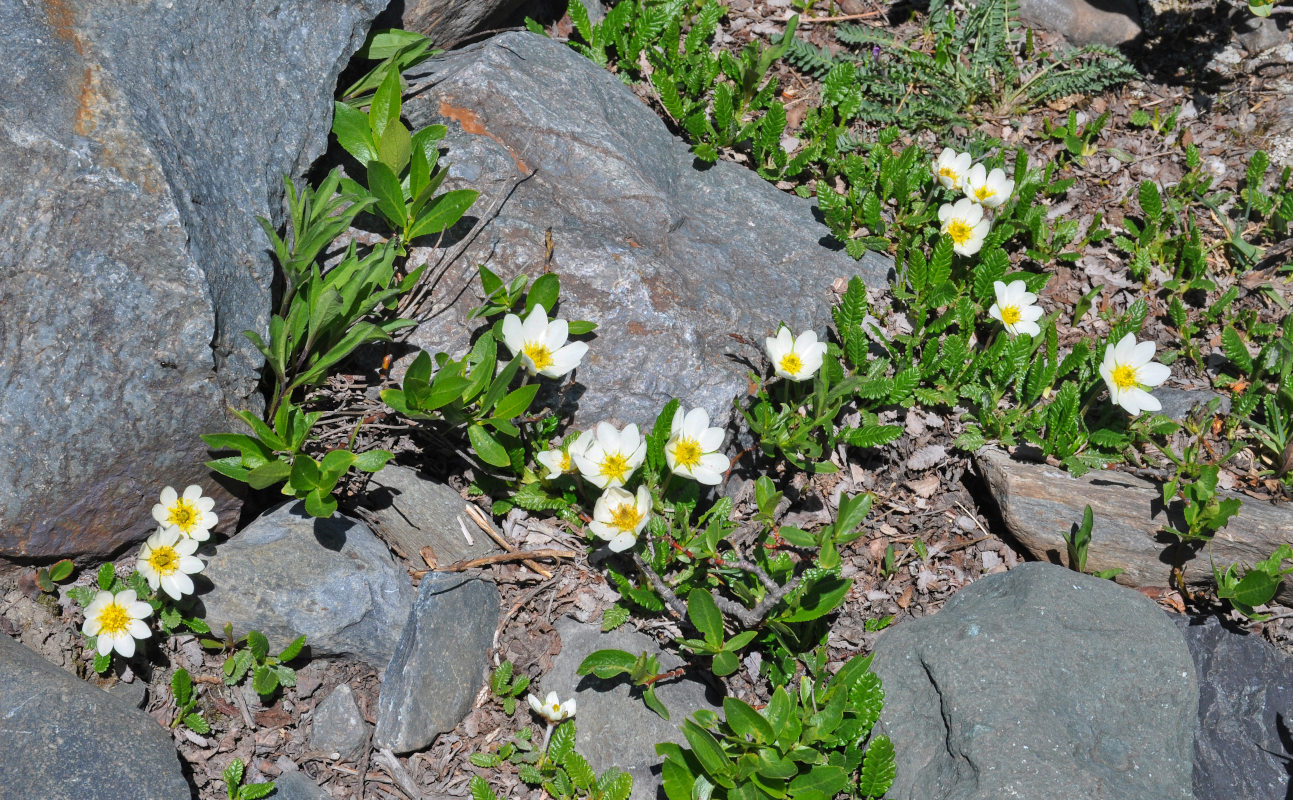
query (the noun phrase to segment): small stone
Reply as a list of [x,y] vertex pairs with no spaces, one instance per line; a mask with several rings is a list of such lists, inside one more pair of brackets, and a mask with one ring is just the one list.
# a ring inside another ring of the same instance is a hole
[[455,573],[431,573],[424,577],[393,658],[385,672],[378,701],[376,730],[373,739],[374,747],[405,753],[426,747],[439,733],[451,730],[465,717],[485,678],[487,655],[498,620],[500,600],[497,588],[491,582]]
[[369,735],[369,729],[355,701],[353,692],[348,685],[340,684],[314,709],[310,732],[310,742],[314,750],[327,753],[338,753],[340,758],[353,761],[361,756]]
[[1201,413],[1204,407],[1213,399],[1219,400],[1215,413],[1224,415],[1230,412],[1231,405],[1229,396],[1206,390],[1194,390],[1160,386],[1154,389],[1152,394],[1163,405],[1160,413],[1178,421],[1184,421],[1191,412],[1197,409]]
[[306,515],[301,503],[287,503],[266,513],[219,547],[200,576],[214,588],[199,597],[204,618],[217,631],[230,621],[237,636],[255,628],[266,635],[275,653],[304,633],[311,656],[352,655],[379,669],[387,664],[393,654],[415,594],[407,573],[397,565],[384,544],[363,523],[340,516],[320,520]]
[[129,702],[84,682],[48,662],[8,636],[0,635],[0,741],[0,795],[18,798],[75,798],[87,800],[118,800],[125,797],[146,800],[171,800],[192,796],[169,732]]
[[656,685],[656,694],[669,711],[671,719],[667,722],[645,706],[639,693],[623,680],[604,680],[592,675],[578,676],[575,671],[584,658],[597,649],[620,649],[635,655],[646,652],[659,656],[662,671],[672,670],[683,663],[673,654],[661,651],[654,640],[626,626],[604,634],[597,625],[585,625],[570,617],[562,617],[554,625],[561,639],[561,651],[554,659],[552,669],[540,679],[542,695],[554,690],[563,701],[572,696],[577,700],[576,747],[598,773],[614,766],[633,774],[634,784],[631,800],[656,800],[660,785],[658,765],[661,761],[654,748],[656,743],[668,741],[686,745],[678,725],[701,707],[721,712],[719,697],[712,694],[705,685],[690,678],[662,681]]
[[372,513],[375,530],[399,553],[413,563],[422,564],[420,554],[423,547],[430,546],[438,563],[443,566],[500,552],[494,541],[471,520],[464,509],[467,503],[455,489],[422,476],[414,470],[399,466],[387,466],[371,478],[364,504]]
[[293,765],[293,769],[284,771],[274,779],[275,791],[269,796],[274,800],[333,800],[332,796]]

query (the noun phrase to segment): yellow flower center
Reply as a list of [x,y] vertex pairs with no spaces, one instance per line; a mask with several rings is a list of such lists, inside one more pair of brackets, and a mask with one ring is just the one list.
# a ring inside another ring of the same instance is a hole
[[610,525],[624,532],[633,532],[642,519],[642,515],[633,504],[621,504],[612,510]]
[[533,363],[536,371],[540,371],[553,365],[554,361],[552,351],[544,344],[540,342],[527,342],[523,347],[523,354],[529,358]]
[[972,235],[972,227],[967,224],[961,219],[954,219],[949,222],[946,232],[956,244],[961,245],[968,241]]
[[559,462],[560,466],[561,472],[566,473],[572,471],[573,464],[571,455],[567,452],[563,451]]
[[674,452],[675,460],[677,464],[688,469],[693,469],[699,465],[703,454],[702,448],[696,440],[688,438],[681,438],[677,443]]
[[780,362],[780,368],[786,373],[793,376],[798,374],[803,368],[803,363],[800,357],[795,352],[790,352],[783,356]]
[[941,177],[945,177],[949,179],[954,183],[959,183],[959,175],[955,170],[947,166],[945,166],[939,169],[939,174]]
[[608,453],[599,465],[600,473],[611,481],[618,481],[622,483],[627,477],[629,470],[628,459],[622,454],[617,452],[615,453]]
[[112,635],[119,635],[127,632],[131,619],[125,608],[119,604],[113,602],[104,607],[99,613],[98,618],[101,628],[101,633]]
[[189,534],[196,525],[200,517],[197,507],[181,496],[168,511],[168,522],[170,526],[178,527],[184,534]]
[[976,199],[981,202],[995,197],[996,192],[987,185],[982,185],[975,189],[974,192]]
[[553,703],[551,707],[551,711],[554,716],[560,713],[560,703]]
[[1121,390],[1125,391],[1138,385],[1136,368],[1126,365],[1118,365],[1112,371],[1112,376],[1114,384]]
[[147,563],[160,575],[170,575],[178,571],[180,556],[173,547],[163,546],[152,550],[147,559]]
[[1001,318],[1004,324],[1010,325],[1020,322],[1021,318],[1021,313],[1019,307],[1015,305],[1008,305],[1000,309]]

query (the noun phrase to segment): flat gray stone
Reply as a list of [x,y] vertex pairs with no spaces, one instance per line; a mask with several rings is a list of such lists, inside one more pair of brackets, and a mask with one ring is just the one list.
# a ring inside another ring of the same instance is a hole
[[1100,44],[1116,46],[1128,43],[1141,34],[1140,8],[1136,0],[1019,0],[1018,9],[1020,19],[1029,24],[1041,27],[1064,36],[1067,41],[1074,45]]
[[898,754],[897,778],[887,797],[893,800],[999,800],[1003,798],[1082,798],[1086,800],[1190,800],[1194,721],[1199,703],[1193,663],[1177,628],[1147,597],[1118,585],[1049,564],[1029,563],[1003,574],[986,576],[954,595],[936,615],[900,624],[880,636],[872,669],[881,678],[887,699],[876,732],[890,736]]
[[169,732],[149,716],[122,699],[82,681],[46,661],[8,636],[0,634],[0,765],[0,794],[6,797],[93,800],[120,800],[128,797],[143,800],[174,800],[191,797],[192,790],[185,779]]
[[[704,406],[719,426],[732,415],[732,398],[747,392],[747,366],[736,359],[760,361],[762,342],[784,320],[798,334],[809,327],[825,335],[834,281],[858,274],[871,286],[886,285],[892,262],[873,253],[859,262],[829,245],[829,230],[815,218],[812,202],[784,193],[745,167],[723,161],[700,169],[685,144],[616,77],[559,42],[525,32],[508,32],[426,63],[426,90],[407,102],[404,112],[415,126],[444,122],[449,128],[442,162],[450,165],[450,182],[482,192],[452,239],[492,209],[498,213],[449,270],[435,308],[454,303],[412,333],[409,342],[431,351],[465,351],[473,325],[465,317],[480,300],[474,266],[481,262],[506,279],[523,271],[534,278],[544,271],[545,237],[550,230],[554,247],[552,269],[562,281],[561,318],[591,320],[600,324],[565,401],[580,426],[603,420],[649,423],[668,399],[677,395],[687,407]],[[733,332],[759,342],[757,350],[732,340]]]
[[241,331],[267,329],[274,269],[256,214],[282,222],[282,174],[301,177],[327,144],[335,79],[387,0],[229,0],[218,3],[49,1],[0,3],[0,61],[8,67],[0,89],[0,308],[0,425],[8,434],[0,444],[0,556],[39,558],[84,554],[108,556],[155,529],[149,512],[162,486],[203,483],[229,529],[237,504],[211,481],[200,433],[233,429],[227,406],[256,408],[262,401],[256,391],[263,360]]
[[363,523],[339,516],[321,520],[306,515],[301,503],[288,502],[269,511],[219,547],[201,575],[214,588],[199,597],[212,630],[221,630],[226,622],[232,622],[236,636],[256,628],[269,638],[271,649],[284,647],[302,633],[307,636],[306,644],[312,656],[353,655],[380,670],[392,657],[416,593],[406,572],[396,564],[386,547]]
[[[501,551],[490,538],[480,530],[464,511],[465,501],[458,492],[445,484],[433,481],[406,467],[388,466],[371,476],[363,503],[372,513],[373,528],[403,557],[416,564],[423,563],[420,554],[423,547],[430,547],[442,567],[459,561],[483,557]],[[464,526],[471,539],[470,544],[462,532]]]
[[1178,421],[1184,421],[1192,411],[1205,406],[1216,397],[1219,401],[1215,414],[1229,414],[1231,407],[1230,398],[1226,395],[1207,390],[1187,389],[1160,386],[1154,390],[1153,395],[1163,405],[1160,413]]
[[274,780],[275,788],[267,797],[273,800],[333,800],[333,796],[300,771],[294,770],[285,770]]
[[448,49],[476,31],[502,28],[508,15],[522,5],[522,0],[406,0],[402,5],[402,28],[428,34],[437,48]]
[[1198,723],[1194,743],[1193,789],[1196,800],[1284,800],[1289,796],[1290,766],[1293,762],[1293,723],[1288,716],[1293,712],[1293,658],[1258,638],[1223,626],[1215,616],[1200,620],[1181,615],[1170,615],[1181,631],[1195,664],[1199,683]]
[[438,734],[452,730],[466,716],[485,679],[488,652],[498,620],[500,600],[497,588],[491,582],[459,573],[429,573],[424,576],[396,652],[384,674],[378,702],[374,747],[405,754],[428,746]]
[[357,760],[362,753],[369,736],[370,730],[355,701],[353,692],[348,685],[340,684],[314,708],[310,732],[310,741],[312,749],[325,753],[339,753],[344,760]]
[[554,690],[563,702],[573,697],[577,700],[576,729],[576,748],[599,774],[614,765],[634,776],[633,800],[653,800],[664,797],[660,775],[661,758],[655,752],[655,743],[668,741],[687,746],[680,727],[683,721],[702,707],[721,714],[721,698],[704,684],[689,677],[659,683],[655,693],[671,714],[668,722],[646,707],[638,693],[624,680],[602,680],[593,675],[577,676],[577,667],[590,653],[602,649],[620,649],[635,655],[645,652],[656,654],[666,672],[683,665],[678,656],[661,650],[653,639],[625,626],[603,634],[598,624],[585,624],[565,616],[554,624],[562,643],[562,651],[554,658],[552,669],[540,679],[536,693],[541,699]]

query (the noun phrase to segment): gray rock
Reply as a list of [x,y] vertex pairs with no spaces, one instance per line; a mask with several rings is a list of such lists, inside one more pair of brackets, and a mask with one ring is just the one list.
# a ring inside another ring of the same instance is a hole
[[273,792],[267,796],[273,800],[333,800],[331,795],[323,789],[311,779],[298,770],[285,770],[274,780],[275,788]]
[[1198,408],[1205,407],[1213,398],[1220,399],[1215,413],[1228,414],[1231,408],[1230,398],[1226,395],[1206,390],[1196,390],[1171,387],[1157,387],[1152,394],[1162,405],[1161,413],[1177,421],[1184,421],[1191,412]]
[[500,600],[497,588],[490,582],[461,574],[432,572],[424,576],[398,648],[385,672],[378,700],[377,723],[373,739],[374,746],[405,754],[429,745],[437,734],[453,729],[469,711],[482,684],[487,666],[487,655],[498,620]]
[[1178,629],[1148,598],[1115,584],[1047,564],[1029,563],[1003,574],[982,578],[952,597],[938,614],[895,626],[878,640],[873,669],[882,679],[887,701],[876,731],[892,737],[897,753],[899,773],[888,798],[908,800],[1081,797],[1085,800],[1187,800],[1191,795],[1192,740],[1199,693],[1192,664]]
[[340,684],[327,697],[314,708],[311,724],[310,738],[311,746],[314,750],[325,753],[339,753],[344,760],[357,760],[362,753],[369,736],[369,727],[362,716],[354,698],[353,692],[348,685]]
[[703,684],[691,678],[661,682],[657,687],[657,696],[669,711],[671,719],[667,722],[645,706],[638,694],[624,680],[602,680],[593,675],[577,676],[577,667],[591,653],[600,649],[621,649],[636,655],[645,651],[657,655],[664,671],[682,666],[681,658],[660,649],[654,640],[636,631],[622,627],[603,634],[598,624],[583,624],[570,617],[562,617],[555,624],[563,649],[554,659],[552,669],[542,677],[536,694],[541,698],[554,690],[563,702],[572,696],[577,700],[576,729],[576,748],[599,773],[613,766],[629,772],[634,778],[632,800],[651,800],[664,797],[660,776],[660,758],[654,750],[655,743],[670,741],[687,746],[679,725],[688,717],[702,707],[721,713],[721,699]]
[[[479,262],[506,278],[523,271],[535,277],[544,270],[545,234],[550,229],[555,249],[551,268],[562,278],[561,317],[595,320],[600,326],[566,399],[579,424],[590,425],[604,419],[648,423],[671,396],[707,408],[720,425],[731,415],[732,398],[747,391],[745,358],[760,362],[762,342],[783,319],[797,333],[811,327],[824,334],[833,281],[860,273],[869,285],[884,286],[892,263],[873,253],[859,262],[826,245],[830,232],[814,218],[813,203],[781,192],[745,167],[723,161],[700,169],[682,141],[617,78],[560,43],[526,32],[509,32],[428,63],[427,89],[404,106],[414,124],[447,123],[446,148],[452,179],[482,192],[464,225],[498,212],[449,271],[435,306],[454,304],[411,334],[410,342],[429,350],[462,351],[467,346],[467,310],[480,302],[476,282],[464,292]],[[736,343],[728,334],[741,334],[759,343],[756,349]]]
[[404,29],[428,34],[437,48],[450,48],[477,31],[502,27],[508,15],[523,5],[522,0],[404,0],[401,25]]
[[162,486],[204,482],[219,500],[218,512],[232,510],[234,500],[210,485],[200,433],[230,428],[225,406],[254,407],[262,359],[241,331],[266,329],[274,271],[255,214],[282,220],[282,174],[300,177],[326,145],[336,77],[387,0],[232,0],[215,3],[52,1],[0,3],[0,59],[9,67],[0,94],[0,301],[6,313],[0,327],[0,423],[8,434],[0,445],[0,555],[41,558],[77,554],[109,555],[154,529],[149,512]]
[[[371,511],[374,528],[397,552],[413,563],[422,564],[420,553],[423,547],[431,547],[440,566],[501,552],[491,539],[481,531],[463,510],[466,502],[455,489],[422,476],[414,470],[399,466],[387,466],[371,477],[364,501],[367,508]],[[463,535],[463,526],[471,537],[471,544]]]
[[1235,35],[1248,54],[1255,55],[1271,49],[1289,40],[1275,18],[1261,18],[1251,14],[1246,9],[1238,10],[1238,16],[1235,23]]
[[1288,717],[1293,710],[1293,659],[1256,637],[1224,627],[1215,616],[1200,620],[1181,615],[1171,615],[1184,637],[1195,664],[1199,683],[1199,712],[1194,744],[1194,793],[1197,800],[1225,800],[1240,797],[1250,800],[1284,800],[1288,795],[1293,754],[1293,724]]
[[1139,3],[1135,0],[1021,0],[1019,4],[1019,17],[1025,22],[1063,35],[1073,45],[1101,44],[1116,46],[1129,43],[1142,33]]
[[81,800],[119,800],[126,797],[144,800],[175,800],[193,795],[185,779],[169,732],[146,714],[122,700],[54,666],[9,637],[0,634],[0,742],[0,793],[9,798],[77,798]]
[[256,628],[268,637],[271,648],[281,648],[303,633],[312,656],[352,655],[379,669],[391,659],[415,595],[406,572],[398,566],[384,545],[362,523],[339,516],[321,520],[306,515],[301,504],[288,502],[266,513],[219,547],[201,574],[214,588],[200,596],[205,618],[216,631],[230,621],[237,636]]

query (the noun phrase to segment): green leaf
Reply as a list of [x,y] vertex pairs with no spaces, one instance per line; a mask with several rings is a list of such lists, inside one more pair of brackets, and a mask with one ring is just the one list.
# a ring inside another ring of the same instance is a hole
[[474,203],[479,193],[474,190],[455,190],[439,195],[411,226],[407,237],[410,242],[421,236],[442,231],[457,223]]
[[208,734],[211,729],[209,724],[200,713],[194,712],[188,714],[183,717],[183,723],[191,730],[201,735]]
[[683,734],[694,753],[708,774],[724,787],[730,788],[733,784],[732,777],[735,773],[734,764],[711,733],[690,720],[686,720],[682,725]]
[[687,615],[690,621],[702,634],[707,644],[714,648],[719,648],[723,641],[724,628],[722,615],[711,595],[704,589],[698,588],[691,591],[688,597]]
[[468,438],[473,451],[485,463],[498,468],[508,468],[511,463],[507,450],[484,426],[475,422],[468,427]]
[[719,677],[724,677],[733,673],[739,668],[739,660],[735,653],[727,650],[714,654],[712,661],[712,670],[715,675]]
[[647,456],[646,461],[648,470],[657,473],[665,469],[667,462],[664,453],[664,448],[671,434],[672,422],[680,407],[680,399],[674,398],[667,402],[661,412],[657,417],[650,432],[647,437]]
[[253,671],[252,684],[253,690],[264,697],[273,694],[278,687],[279,683],[277,672],[269,667],[261,665],[256,667]]
[[238,800],[259,800],[269,795],[275,788],[275,783],[273,781],[246,785],[240,788]]
[[109,591],[116,577],[115,566],[110,562],[106,562],[99,568],[96,579],[99,589],[103,591]]
[[388,125],[377,144],[378,156],[381,162],[390,167],[394,174],[399,175],[409,165],[411,154],[411,143],[409,131],[400,121],[395,120],[392,124]]
[[380,449],[377,449],[356,455],[353,464],[356,469],[365,472],[374,473],[381,470],[389,460],[395,456],[392,452]]
[[656,694],[654,685],[647,687],[643,694],[643,700],[645,705],[664,720],[668,721],[670,717],[669,711],[658,698]]
[[1222,331],[1221,337],[1222,349],[1227,358],[1245,375],[1253,375],[1253,361],[1237,330],[1232,325],[1227,325]]
[[244,774],[244,764],[240,758],[235,758],[225,769],[222,776],[224,781],[228,787],[230,798],[234,798],[236,789],[242,782]]
[[[369,162],[377,157],[377,145],[369,126],[367,117],[364,113],[345,104],[337,102],[334,106],[334,117],[332,131],[336,136],[340,145],[362,165],[366,166]],[[280,258],[280,262],[285,260]]]
[[402,89],[399,70],[390,69],[375,93],[368,114],[369,126],[375,139],[380,139],[389,123],[398,123],[401,111]]
[[299,655],[306,642],[306,636],[303,634],[295,639],[279,654],[278,659],[282,662],[289,662]]
[[172,677],[170,685],[177,705],[182,707],[188,704],[192,698],[192,682],[191,677],[186,669],[180,668],[175,671]]
[[[496,796],[485,779],[478,775],[473,775],[470,780],[469,785],[472,800],[499,800]],[[472,757],[474,763],[475,754]]]
[[261,631],[251,630],[247,635],[246,640],[249,650],[257,662],[263,662],[269,654],[269,644],[267,639]]
[[616,629],[627,621],[630,615],[628,609],[620,605],[615,605],[605,610],[603,614],[601,622],[601,629],[604,633]]
[[842,790],[848,782],[848,776],[842,768],[835,766],[815,766],[807,773],[801,774],[792,780],[790,784],[790,791],[797,796],[801,796],[809,792],[820,792],[822,797],[830,798]]
[[1163,206],[1161,195],[1157,186],[1152,181],[1141,181],[1138,190],[1138,199],[1141,207],[1149,221],[1156,222],[1162,218]]
[[523,317],[527,317],[536,306],[542,306],[548,316],[552,315],[559,295],[560,285],[558,276],[553,273],[545,273],[537,278],[531,286],[527,295]]
[[[403,191],[400,180],[388,165],[378,160],[372,160],[367,166],[367,177],[369,188],[377,201],[377,207],[381,214],[397,233],[403,234],[408,224],[407,212]],[[411,234],[408,239],[414,238]]]
[[107,671],[111,663],[111,651],[107,654],[95,654],[93,661],[93,668],[96,673],[101,675]]
[[330,518],[336,511],[338,507],[337,501],[329,492],[319,487],[306,494],[304,506],[307,513],[314,517],[321,519]]
[[69,577],[73,570],[73,562],[67,559],[63,559],[50,566],[48,574],[51,581],[60,582]]
[[895,749],[888,736],[880,735],[873,738],[868,745],[859,776],[858,785],[859,794],[865,798],[881,798],[888,792],[896,776],[896,764]]
[[1262,571],[1256,570],[1250,570],[1230,589],[1219,589],[1218,595],[1235,603],[1251,607],[1266,604],[1274,597],[1281,583],[1280,579]]
[[[288,478],[292,470],[291,465],[286,461],[276,459],[268,462],[252,470],[247,474],[246,481],[253,489],[263,489],[281,482]],[[301,455],[298,459],[308,457]]]
[[601,678],[605,679],[613,677],[619,674],[631,672],[636,661],[636,657],[626,651],[615,649],[601,649],[591,653],[582,660],[575,673],[580,676],[592,673]]
[[738,736],[751,738],[759,744],[771,742],[775,739],[775,733],[767,720],[750,706],[735,697],[728,696],[723,698],[723,707],[727,723]]
[[499,401],[490,412],[492,416],[503,419],[512,419],[525,414],[528,410],[539,388],[539,383],[525,385],[513,391]]
[[788,615],[778,619],[783,622],[800,622],[815,619],[832,612],[842,603],[852,584],[851,580],[845,579],[833,574],[828,574],[811,584],[803,594],[799,602],[799,608]]

